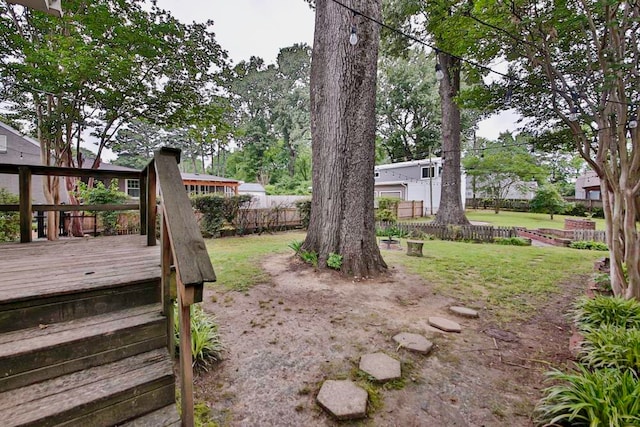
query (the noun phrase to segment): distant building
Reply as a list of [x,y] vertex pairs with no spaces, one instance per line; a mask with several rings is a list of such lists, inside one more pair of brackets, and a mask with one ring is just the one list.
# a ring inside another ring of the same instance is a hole
[[182,180],[189,195],[193,195],[216,194],[224,196],[230,196],[237,195],[240,181],[228,178],[204,174],[194,173],[181,173]]
[[266,190],[261,184],[257,183],[246,183],[242,182],[238,188],[238,194],[247,194],[255,196],[266,196]]
[[601,201],[601,195],[600,180],[595,171],[589,169],[587,172],[576,179],[575,188],[575,200],[592,200]]

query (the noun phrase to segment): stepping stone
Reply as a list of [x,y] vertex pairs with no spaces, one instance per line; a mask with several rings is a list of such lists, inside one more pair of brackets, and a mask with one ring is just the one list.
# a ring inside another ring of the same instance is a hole
[[377,381],[382,382],[393,380],[401,377],[401,366],[399,361],[383,353],[376,353],[372,354],[363,355],[360,360],[359,369],[367,373]]
[[428,354],[431,350],[433,346],[433,343],[426,339],[424,336],[416,334],[403,332],[396,335],[393,339],[400,347],[416,352],[424,354]]
[[323,384],[317,396],[317,403],[337,419],[342,420],[364,418],[366,415],[366,408],[368,396],[367,392],[353,383],[352,381],[346,380],[339,381],[335,380],[326,380]]
[[438,317],[428,317],[428,323],[432,326],[443,331],[448,332],[452,332],[461,333],[461,326],[457,323],[453,321],[444,318]]
[[459,315],[463,317],[474,318],[478,318],[479,316],[478,312],[475,310],[469,308],[457,306],[452,306],[448,309],[453,313]]

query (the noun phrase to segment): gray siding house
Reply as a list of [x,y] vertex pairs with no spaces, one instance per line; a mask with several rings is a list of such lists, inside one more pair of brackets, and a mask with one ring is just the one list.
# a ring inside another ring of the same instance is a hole
[[[425,215],[438,210],[440,202],[442,181],[442,158],[435,157],[428,159],[381,165],[376,166],[374,170],[375,183],[374,192],[374,197],[392,197],[407,201],[422,201]],[[461,196],[464,204],[465,186],[465,176],[462,172],[461,187]]]

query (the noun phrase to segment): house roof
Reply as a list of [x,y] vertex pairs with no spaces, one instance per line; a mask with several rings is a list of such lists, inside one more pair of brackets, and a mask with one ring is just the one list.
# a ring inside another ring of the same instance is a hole
[[40,145],[38,141],[35,139],[23,134],[17,130],[6,124],[0,121],[0,128],[2,128],[11,133],[12,133],[26,141],[27,141],[33,144],[39,149]]
[[180,173],[183,180],[203,181],[212,182],[220,182],[239,183],[239,181],[233,179],[216,176],[204,174],[194,173]]
[[260,184],[258,183],[242,183],[238,188],[239,193],[240,192],[266,192],[265,188]]
[[440,157],[432,157],[431,159],[427,159],[417,160],[402,162],[387,164],[379,165],[375,166],[375,170],[386,169],[390,169],[404,167],[417,166],[424,165],[432,163],[438,164],[443,162]]

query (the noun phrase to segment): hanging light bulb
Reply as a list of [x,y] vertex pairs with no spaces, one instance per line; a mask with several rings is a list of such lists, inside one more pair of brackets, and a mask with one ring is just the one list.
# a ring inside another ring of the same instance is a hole
[[570,112],[567,116],[568,120],[572,122],[576,122],[579,118],[579,114],[576,108],[577,107],[571,107]]
[[505,97],[505,104],[506,106],[510,106],[511,105],[512,97],[512,89],[510,85],[509,84]]
[[439,63],[436,63],[435,68],[435,76],[438,81],[440,81],[444,79],[444,75],[445,76],[441,66]]
[[23,152],[20,152],[20,159],[23,159]]
[[633,129],[637,128],[638,124],[638,121],[636,120],[630,120],[628,124],[629,129]]
[[349,39],[350,44],[354,46],[357,44],[358,40],[358,38],[355,24],[352,24],[351,29],[351,31]]

